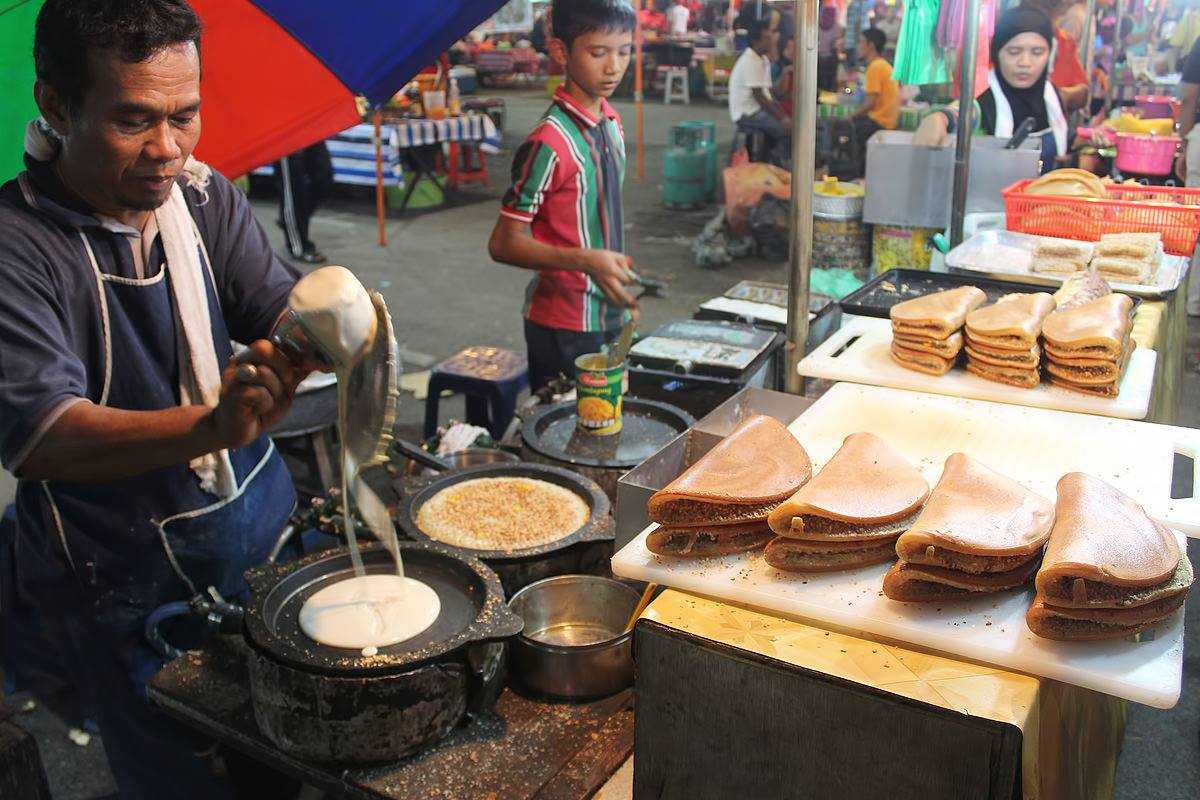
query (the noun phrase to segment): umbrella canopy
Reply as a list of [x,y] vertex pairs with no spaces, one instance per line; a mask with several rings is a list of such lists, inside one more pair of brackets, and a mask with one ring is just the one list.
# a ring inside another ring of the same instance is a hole
[[[357,0],[351,4],[320,0],[190,0],[206,26],[202,47],[203,134],[195,155],[228,175],[239,175],[348,127],[360,120],[353,97],[363,94],[373,105],[384,102],[426,64],[504,5],[502,0]],[[36,111],[31,101],[33,24],[43,0],[0,0],[0,97],[4,97],[0,117],[0,180],[20,169],[20,142],[24,124]]]

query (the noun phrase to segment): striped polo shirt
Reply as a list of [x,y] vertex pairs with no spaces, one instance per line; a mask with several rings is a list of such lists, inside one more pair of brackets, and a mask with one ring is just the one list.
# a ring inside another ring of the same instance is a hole
[[[617,113],[602,99],[600,117],[593,116],[560,86],[549,109],[515,154],[512,171],[512,183],[503,200],[502,215],[530,224],[534,238],[549,245],[624,252],[621,192],[625,166],[624,136]],[[582,272],[571,270],[540,271],[528,286],[524,318],[544,327],[581,332],[609,331],[621,327],[628,312],[608,302],[601,290]]]

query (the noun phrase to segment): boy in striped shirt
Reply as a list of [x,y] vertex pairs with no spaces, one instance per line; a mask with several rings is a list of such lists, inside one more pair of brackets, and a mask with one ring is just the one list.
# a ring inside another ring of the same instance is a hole
[[489,253],[495,261],[538,272],[528,288],[524,314],[531,389],[537,390],[560,374],[573,378],[575,357],[599,350],[612,341],[637,304],[626,287],[633,283],[632,260],[624,254],[621,190],[625,163],[624,142],[619,117],[606,100],[616,89],[630,62],[635,13],[626,0],[555,0],[551,13],[550,55],[565,68],[566,78],[545,115],[519,149],[513,163],[512,182],[489,242]]

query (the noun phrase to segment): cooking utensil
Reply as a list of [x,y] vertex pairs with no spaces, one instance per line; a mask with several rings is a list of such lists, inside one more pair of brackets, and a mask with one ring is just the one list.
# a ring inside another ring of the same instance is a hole
[[622,326],[616,342],[613,347],[609,350],[607,364],[609,368],[614,368],[625,360],[632,345],[634,333],[637,326],[636,320],[632,318]]
[[406,440],[397,437],[392,440],[392,448],[411,461],[437,472],[446,472],[455,468],[454,464],[442,457],[432,453]]
[[590,699],[610,695],[633,684],[633,666],[630,633],[624,630],[625,622],[640,600],[637,592],[616,580],[590,575],[562,575],[533,583],[516,593],[509,602],[509,609],[525,621],[524,633],[512,642],[510,665],[514,676],[522,685],[540,695],[568,699]]
[[472,447],[435,457],[449,466],[447,470],[439,470],[424,465],[413,460],[408,461],[404,467],[404,474],[410,476],[428,475],[432,472],[454,471],[473,467],[497,464],[514,464],[520,462],[520,457],[514,453],[502,449],[486,447]]
[[1017,128],[1005,145],[1005,149],[1014,150],[1018,148],[1028,137],[1031,134],[1036,123],[1035,119],[1031,117],[1026,117]]
[[643,591],[640,601],[630,616],[624,630],[627,633],[632,630],[637,621],[644,612],[652,600],[659,587],[654,583],[648,583]]

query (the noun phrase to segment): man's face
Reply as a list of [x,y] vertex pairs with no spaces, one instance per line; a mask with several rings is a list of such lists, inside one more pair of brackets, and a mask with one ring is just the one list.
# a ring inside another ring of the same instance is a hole
[[64,173],[69,173],[71,188],[104,213],[156,210],[166,199],[200,135],[200,62],[193,42],[166,47],[143,62],[131,64],[104,50],[89,55],[88,84],[78,107],[69,112],[39,92],[43,112],[52,111],[47,118],[64,139]]
[[580,88],[593,97],[610,97],[618,86],[629,64],[632,48],[632,32],[620,31],[594,31],[578,36],[574,41],[569,50],[561,49],[565,57],[564,66],[569,76]]
[[856,47],[857,56],[860,61],[868,61],[873,58],[875,51],[873,45],[864,37],[860,37]]

